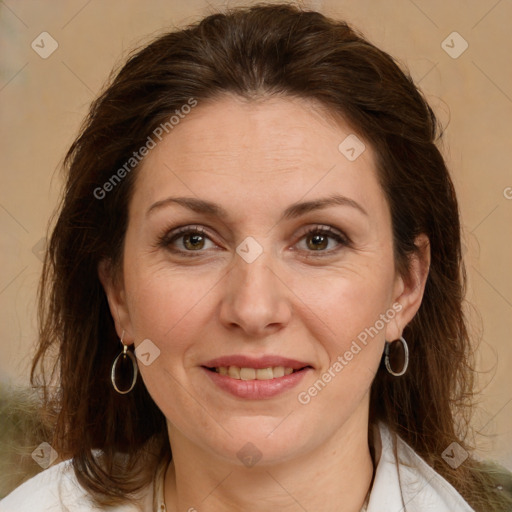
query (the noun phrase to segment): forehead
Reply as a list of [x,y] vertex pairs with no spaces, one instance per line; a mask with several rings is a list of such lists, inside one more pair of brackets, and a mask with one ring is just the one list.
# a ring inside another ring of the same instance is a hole
[[[226,96],[212,101],[200,103],[171,130],[145,158],[137,178],[134,202],[142,204],[161,199],[165,193],[173,194],[177,189],[188,194],[192,192],[205,198],[222,195],[225,201],[244,203],[240,198],[257,197],[259,205],[288,198],[292,203],[307,195],[308,199],[320,194],[331,193],[336,189],[357,200],[370,200],[381,193],[377,180],[372,148],[365,142],[364,151],[352,162],[344,152],[345,140],[364,142],[341,118],[336,120],[321,104],[299,98],[275,97],[255,101]],[[354,148],[359,152],[363,146]]]
[[[354,132],[341,120],[335,124],[333,116],[325,107],[313,101],[290,97],[274,97],[258,100],[245,100],[235,96],[227,95],[218,99],[201,103],[177,125],[159,146],[161,149],[174,150],[174,159],[177,163],[203,159],[204,157],[221,159],[228,153],[232,156],[242,153],[247,163],[269,160],[280,160],[282,165],[298,163],[305,159],[310,163],[320,156],[322,161],[327,157],[336,158],[340,156],[338,145],[345,137]],[[154,151],[153,156],[162,151]]]

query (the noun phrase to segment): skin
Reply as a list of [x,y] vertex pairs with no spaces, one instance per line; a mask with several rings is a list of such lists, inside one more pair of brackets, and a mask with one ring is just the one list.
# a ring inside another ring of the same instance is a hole
[[[352,163],[337,149],[341,141],[354,132],[343,120],[334,120],[317,103],[286,97],[247,101],[229,95],[199,104],[143,161],[130,205],[122,271],[115,275],[103,261],[99,269],[120,338],[124,331],[123,343],[136,345],[149,338],[161,352],[149,366],[138,363],[146,388],[167,418],[173,461],[166,472],[165,495],[168,511],[245,511],[282,510],[359,511],[370,485],[373,469],[368,444],[369,390],[381,360],[385,340],[396,340],[420,306],[429,264],[428,239],[418,237],[419,254],[411,259],[410,274],[400,277],[394,267],[390,210],[377,178],[374,154],[371,145]],[[267,400],[246,400],[229,395],[210,382],[200,365],[214,357],[234,354],[258,355],[275,354],[306,362],[313,367],[297,387]],[[305,406],[297,401],[297,394],[308,389],[350,346],[351,342],[397,302],[403,309]],[[296,218],[280,220],[281,213],[291,204],[330,196],[335,192],[356,201],[367,213],[346,205],[314,210]],[[147,212],[154,203],[171,196],[194,197],[218,203],[229,213],[227,218],[192,211],[173,203]],[[166,247],[158,245],[158,238],[182,226],[202,226],[208,233],[196,250],[182,236]],[[318,250],[305,230],[317,226],[330,226],[350,238],[347,246],[329,237]],[[253,263],[246,263],[235,250],[248,235],[254,238],[264,251]],[[248,442],[252,442],[263,456],[251,469],[243,466],[236,453]],[[170,248],[193,253],[191,258],[171,252]]]

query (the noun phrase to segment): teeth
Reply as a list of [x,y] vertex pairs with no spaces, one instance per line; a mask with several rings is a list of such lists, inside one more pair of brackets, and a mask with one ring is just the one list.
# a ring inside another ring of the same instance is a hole
[[231,366],[228,369],[228,376],[236,379],[240,379],[240,369],[239,367]]
[[230,366],[228,367],[221,367],[215,368],[216,372],[222,375],[226,375],[237,380],[268,380],[285,376],[285,375],[289,375],[295,371],[291,368],[286,368],[282,366],[259,369],[249,368],[242,368],[234,366]]
[[273,377],[276,378],[281,377],[285,375],[285,368],[281,366],[280,367],[276,367],[272,369],[273,371]]
[[255,378],[258,380],[268,380],[274,378],[274,373],[272,368],[265,368],[263,369],[257,369],[255,372]]
[[241,381],[242,380],[254,380],[256,377],[256,370],[252,368],[240,368],[239,373]]

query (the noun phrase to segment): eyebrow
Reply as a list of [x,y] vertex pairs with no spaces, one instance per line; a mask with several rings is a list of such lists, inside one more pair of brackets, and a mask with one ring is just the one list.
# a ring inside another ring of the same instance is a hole
[[[323,209],[333,206],[345,206],[352,207],[368,217],[367,211],[358,203],[352,199],[339,194],[335,194],[327,197],[309,201],[291,204],[283,213],[280,221],[299,217],[311,211]],[[169,197],[153,203],[146,213],[146,216],[157,210],[170,205],[176,204],[193,211],[197,213],[210,215],[225,219],[229,217],[228,212],[218,204],[208,201],[192,197]]]

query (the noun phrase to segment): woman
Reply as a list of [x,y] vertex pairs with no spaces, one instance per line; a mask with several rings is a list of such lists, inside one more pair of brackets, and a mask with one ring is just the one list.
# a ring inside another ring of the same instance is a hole
[[0,504],[0,511],[93,510],[225,511],[301,510],[358,512],[509,510],[509,496],[495,484],[489,471],[471,457],[465,441],[472,381],[469,340],[462,311],[464,280],[457,202],[447,168],[435,144],[439,131],[433,112],[411,80],[390,57],[344,23],[286,5],[252,7],[209,16],[196,25],[162,36],[130,58],[92,108],[81,133],[67,154],[68,179],[61,210],[51,238],[41,284],[41,340],[33,368],[34,383],[45,360],[56,351],[58,387],[46,379],[46,406],[54,415],[55,434],[51,444],[63,461],[18,488]]

